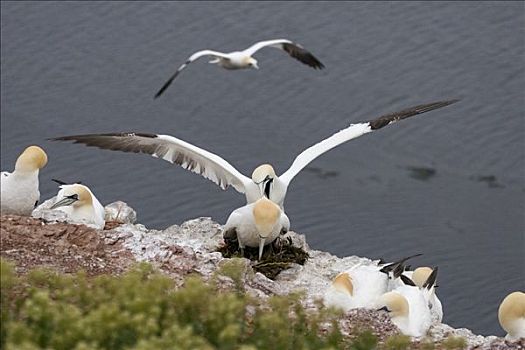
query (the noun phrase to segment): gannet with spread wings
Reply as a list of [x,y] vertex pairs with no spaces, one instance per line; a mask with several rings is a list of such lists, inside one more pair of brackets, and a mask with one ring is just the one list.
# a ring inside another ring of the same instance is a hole
[[210,50],[204,50],[196,52],[187,59],[166,82],[155,95],[157,99],[171,84],[181,71],[187,67],[191,63],[203,57],[208,57],[213,59],[208,63],[216,64],[223,68],[230,70],[254,68],[258,70],[258,61],[252,57],[259,50],[266,47],[271,47],[281,49],[297,60],[315,69],[321,69],[325,67],[315,56],[300,45],[287,39],[276,39],[257,42],[245,50],[226,53]]
[[320,155],[341,144],[400,120],[450,105],[459,100],[448,100],[415,106],[395,113],[389,114],[370,121],[353,124],[305,150],[296,157],[289,169],[278,177],[270,164],[263,164],[255,169],[250,178],[244,175],[237,170],[228,162],[219,156],[175,137],[167,135],[132,132],[127,133],[90,134],[58,137],[50,140],[63,141],[72,141],[99,148],[126,152],[145,153],[155,157],[163,159],[198,174],[212,181],[224,189],[231,186],[241,193],[245,194],[247,203],[252,203],[265,196],[283,208],[284,201],[288,186],[292,180],[299,172]]

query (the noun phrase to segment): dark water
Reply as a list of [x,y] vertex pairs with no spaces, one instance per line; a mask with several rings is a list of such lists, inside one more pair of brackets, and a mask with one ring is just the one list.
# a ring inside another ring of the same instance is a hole
[[[255,3],[122,3],[59,3],[1,2],[1,169],[11,169],[19,152],[28,144],[39,144],[48,151],[50,162],[41,174],[41,191],[44,199],[57,193],[53,178],[87,183],[104,204],[120,198],[138,210],[140,222],[159,229],[197,216],[210,216],[223,223],[232,210],[244,204],[244,197],[232,189],[223,192],[211,182],[162,161],[142,156],[49,142],[45,138],[69,134],[120,131],[145,131],[171,134],[222,155],[246,175],[262,162],[271,162],[281,174],[301,150],[351,123],[421,103],[450,98],[463,98],[459,104],[403,122],[345,144],[319,158],[292,182],[285,205],[294,230],[306,234],[310,246],[342,256],[351,254],[390,259],[418,252],[425,254],[414,263],[440,266],[439,293],[445,309],[445,322],[457,327],[468,327],[481,334],[502,334],[496,317],[498,304],[508,292],[524,288],[525,172],[524,92],[525,88],[524,3]],[[287,36],[313,51],[328,68],[319,73],[272,49],[262,50],[257,56],[261,70],[228,72],[200,61],[189,67],[159,101],[151,98],[164,81],[191,52],[205,48],[231,51],[249,46],[253,41]]]

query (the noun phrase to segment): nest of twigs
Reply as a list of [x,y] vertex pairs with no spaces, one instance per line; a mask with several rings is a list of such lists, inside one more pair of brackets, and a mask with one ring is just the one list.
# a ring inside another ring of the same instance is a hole
[[310,255],[303,249],[293,245],[291,237],[283,239],[279,238],[265,247],[260,262],[258,259],[258,248],[254,247],[244,247],[244,257],[242,255],[236,238],[224,238],[225,244],[217,250],[226,258],[243,257],[253,261],[252,269],[263,274],[267,277],[273,280],[281,271],[286,269],[293,263],[304,265]]

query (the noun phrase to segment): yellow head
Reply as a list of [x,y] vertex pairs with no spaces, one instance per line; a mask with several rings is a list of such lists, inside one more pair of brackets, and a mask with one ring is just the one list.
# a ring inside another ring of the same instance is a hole
[[431,268],[427,267],[420,267],[413,271],[412,280],[416,285],[417,286],[421,288],[427,280],[430,275],[433,271]]
[[244,64],[249,67],[251,67],[255,69],[259,69],[258,65],[258,61],[255,58],[251,57],[245,57],[244,60]]
[[392,318],[399,317],[408,317],[409,309],[409,305],[407,299],[402,295],[397,292],[389,292],[382,295],[380,301],[381,299],[382,306],[386,307]]
[[346,293],[352,296],[353,294],[353,287],[352,280],[349,274],[345,272],[342,272],[335,277],[332,283],[332,286],[337,290],[341,292]]
[[281,211],[279,207],[274,203],[265,197],[261,197],[255,204],[253,208],[254,221],[260,236],[264,238],[268,237],[277,223],[281,215]]
[[66,206],[79,207],[88,205],[91,206],[93,202],[93,198],[91,193],[87,187],[83,185],[79,184],[74,184],[72,185],[65,185],[61,186],[63,190],[63,198],[55,203],[50,209],[54,209],[59,207]]
[[263,164],[258,167],[253,171],[252,176],[252,180],[257,184],[261,183],[267,179],[267,178],[272,179],[276,177],[275,171],[274,171],[273,167],[269,164]]
[[518,333],[522,334],[525,332],[522,328],[525,323],[525,293],[517,291],[509,294],[501,303],[498,312],[498,317],[501,327],[512,337],[517,336],[519,337]]
[[15,170],[23,172],[29,172],[38,170],[42,168],[46,165],[48,160],[47,155],[43,149],[37,146],[28,146],[22,153],[18,158],[15,165]]

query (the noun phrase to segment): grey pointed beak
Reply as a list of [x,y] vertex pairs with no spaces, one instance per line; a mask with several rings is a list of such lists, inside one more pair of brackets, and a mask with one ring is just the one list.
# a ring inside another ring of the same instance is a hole
[[260,240],[259,249],[259,256],[258,260],[262,260],[261,259],[263,253],[263,249],[265,244],[265,238],[261,238]]
[[59,207],[72,205],[74,202],[78,201],[78,197],[75,195],[71,196],[69,196],[65,197],[61,200],[57,202],[50,207],[51,210],[55,209]]
[[377,309],[376,311],[382,311],[389,312],[389,309],[385,306],[382,307]]

